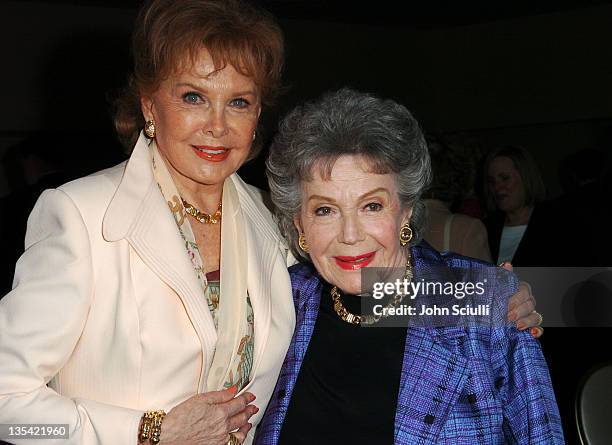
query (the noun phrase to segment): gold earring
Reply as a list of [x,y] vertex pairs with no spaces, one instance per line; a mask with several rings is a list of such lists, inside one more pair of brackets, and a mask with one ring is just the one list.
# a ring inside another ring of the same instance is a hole
[[399,236],[400,243],[403,247],[409,243],[413,236],[413,232],[411,228],[410,227],[408,222],[407,222],[402,225],[400,229]]
[[306,253],[308,253],[308,245],[305,239],[305,236],[303,232],[300,232],[298,242],[300,249]]
[[156,133],[155,122],[152,120],[147,120],[145,126],[144,131],[147,137],[151,139],[155,138]]

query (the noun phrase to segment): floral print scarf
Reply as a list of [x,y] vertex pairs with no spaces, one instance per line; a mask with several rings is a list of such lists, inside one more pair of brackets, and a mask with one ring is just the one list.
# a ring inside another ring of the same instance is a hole
[[[228,369],[222,387],[226,388],[235,387],[239,391],[247,385],[253,363],[254,337],[254,316],[250,298],[246,294],[246,312],[239,314],[225,314],[230,317],[241,317],[240,323],[231,323],[240,332],[218,332],[220,314],[219,305],[223,303],[223,298],[238,298],[234,295],[220,295],[220,279],[219,271],[205,273],[204,262],[200,255],[198,246],[192,229],[177,189],[165,163],[157,148],[155,141],[150,143],[150,151],[154,176],[159,188],[171,211],[185,245],[186,252],[190,259],[203,292],[203,296],[207,301],[218,335],[217,344],[227,345],[229,339],[234,338],[239,339],[238,344],[234,344],[232,353],[220,353],[216,349],[213,363],[216,370],[220,366],[224,369]],[[230,363],[217,363],[223,358],[229,358]],[[223,388],[209,388],[208,390],[219,389]]]

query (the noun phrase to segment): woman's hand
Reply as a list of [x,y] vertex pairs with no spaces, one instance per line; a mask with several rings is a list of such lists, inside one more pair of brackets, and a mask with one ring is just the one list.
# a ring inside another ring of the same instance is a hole
[[[530,328],[531,335],[535,338],[539,338],[543,333],[543,329],[540,325],[542,322],[542,316],[535,310],[536,302],[531,292],[531,288],[527,282],[520,282],[518,291],[513,295],[509,301],[508,312],[508,320],[516,322],[517,329],[522,330]],[[505,262],[500,266],[507,270],[512,271],[513,267],[509,262]]]
[[249,404],[255,400],[254,394],[246,392],[234,398],[235,390],[230,389],[210,392],[196,395],[174,407],[166,416],[162,424],[160,445],[187,444],[226,445],[230,438],[229,433],[236,430],[233,434],[241,443],[245,441],[246,436],[252,425],[248,422],[249,418],[259,411],[257,406]]

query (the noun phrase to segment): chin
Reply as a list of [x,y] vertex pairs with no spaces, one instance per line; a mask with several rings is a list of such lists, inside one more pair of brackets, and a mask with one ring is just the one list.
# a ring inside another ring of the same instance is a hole
[[356,295],[361,293],[361,284],[360,282],[356,284],[354,283],[341,283],[336,285],[341,291],[348,294],[352,294]]

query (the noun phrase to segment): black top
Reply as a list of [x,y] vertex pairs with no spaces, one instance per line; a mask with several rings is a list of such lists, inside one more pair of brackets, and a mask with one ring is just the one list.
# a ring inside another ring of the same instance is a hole
[[[379,324],[372,327],[363,327],[351,325],[341,320],[333,309],[330,284],[325,284],[322,291],[320,308],[312,337],[298,376],[279,439],[279,444],[291,445],[360,444],[392,444],[394,436],[394,423],[407,328],[383,327]],[[342,303],[353,314],[360,314],[361,297],[342,294]]]

